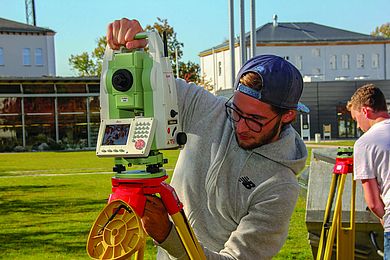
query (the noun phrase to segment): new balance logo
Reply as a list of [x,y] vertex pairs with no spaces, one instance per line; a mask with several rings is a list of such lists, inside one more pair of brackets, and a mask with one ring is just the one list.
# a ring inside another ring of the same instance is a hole
[[245,188],[250,189],[251,189],[255,187],[255,185],[246,175],[245,177],[241,177],[239,178],[239,182],[241,182],[244,186]]

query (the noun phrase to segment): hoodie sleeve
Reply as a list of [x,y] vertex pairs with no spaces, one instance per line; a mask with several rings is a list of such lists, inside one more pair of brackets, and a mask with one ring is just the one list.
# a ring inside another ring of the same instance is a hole
[[227,100],[223,97],[217,97],[208,91],[207,91],[193,83],[187,83],[181,79],[177,79],[176,81],[178,100],[179,109],[180,113],[180,118],[183,129],[183,131],[188,133],[191,132],[191,127],[193,127],[205,117],[209,111],[214,110],[216,106],[219,106]]
[[[208,260],[254,259],[270,259],[278,253],[282,247],[287,237],[290,218],[294,210],[299,193],[299,186],[295,183],[289,183],[285,182],[271,187],[264,191],[255,191],[251,204],[247,213],[240,221],[237,228],[231,235],[222,250],[218,252],[209,250],[206,245],[202,245],[205,255]],[[189,259],[182,244],[181,245],[179,236],[173,228],[166,241],[160,244],[164,252],[158,252],[167,257],[162,259]]]

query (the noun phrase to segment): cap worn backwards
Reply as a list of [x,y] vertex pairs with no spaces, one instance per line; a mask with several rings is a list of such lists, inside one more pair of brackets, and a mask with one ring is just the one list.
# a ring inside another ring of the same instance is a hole
[[[303,89],[303,80],[301,75],[297,68],[294,67],[291,63],[280,57],[273,55],[259,55],[247,61],[239,71],[234,85],[236,90],[274,106],[288,109],[292,109],[307,113],[309,110],[306,106],[299,102]],[[241,76],[249,72],[255,72],[261,76],[263,83],[262,89],[258,91],[239,83]]]

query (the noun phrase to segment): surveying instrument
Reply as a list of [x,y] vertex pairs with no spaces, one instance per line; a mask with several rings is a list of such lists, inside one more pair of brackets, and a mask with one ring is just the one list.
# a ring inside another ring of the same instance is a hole
[[[340,260],[349,259],[354,259],[355,251],[355,208],[356,186],[356,182],[353,178],[353,148],[338,148],[337,152],[336,161],[333,171],[328,198],[326,206],[319,244],[316,260],[327,260],[331,259],[333,251],[334,241],[336,237],[336,259]],[[343,226],[342,219],[342,199],[346,178],[349,173],[352,178],[351,196],[350,205],[350,216],[349,225]],[[335,205],[332,213],[332,206],[335,199]]]
[[[168,177],[163,166],[167,161],[159,150],[174,149],[181,148],[186,142],[186,135],[181,131],[175,82],[170,63],[168,59],[166,37],[164,37],[164,44],[157,32],[148,32],[135,35],[135,39],[148,39],[148,51],[142,50],[135,50],[131,51],[124,48],[118,51],[113,51],[107,45],[104,56],[100,86],[101,121],[97,143],[96,154],[100,157],[115,157],[115,165],[112,170],[116,173],[112,179],[112,193],[109,197],[107,204],[97,218],[90,231],[87,243],[87,252],[92,259],[130,259],[134,255],[134,259],[143,259],[147,236],[142,227],[141,218],[143,216],[147,195],[159,195],[173,223],[190,259],[206,259],[203,250],[185,216],[182,204],[179,200],[173,188],[163,181]],[[126,170],[133,165],[144,165],[146,170]]]

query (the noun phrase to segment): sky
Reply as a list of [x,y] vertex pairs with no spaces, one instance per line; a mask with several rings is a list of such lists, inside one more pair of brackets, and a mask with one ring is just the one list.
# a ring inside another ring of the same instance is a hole
[[[139,20],[142,26],[151,25],[157,21],[157,17],[167,19],[177,34],[178,41],[184,44],[182,62],[192,61],[199,64],[199,53],[221,43],[229,38],[229,13],[228,6],[229,0],[143,0],[139,1],[123,0],[106,1],[100,0],[35,0],[36,18],[37,26],[48,28],[55,31],[56,72],[58,76],[76,76],[76,72],[72,70],[68,62],[70,56],[92,51],[97,45],[97,39],[105,34],[108,23],[125,17]],[[369,1],[361,0],[276,0],[264,1],[256,0],[256,28],[272,21],[273,14],[277,14],[279,22],[311,22],[364,34],[370,34],[377,27],[390,21],[390,0],[373,0]],[[25,0],[0,0],[0,17],[19,22],[26,23]],[[245,24],[246,32],[250,31],[250,0],[245,0]],[[235,16],[235,35],[240,34],[239,17],[239,1],[235,0],[234,10]]]

